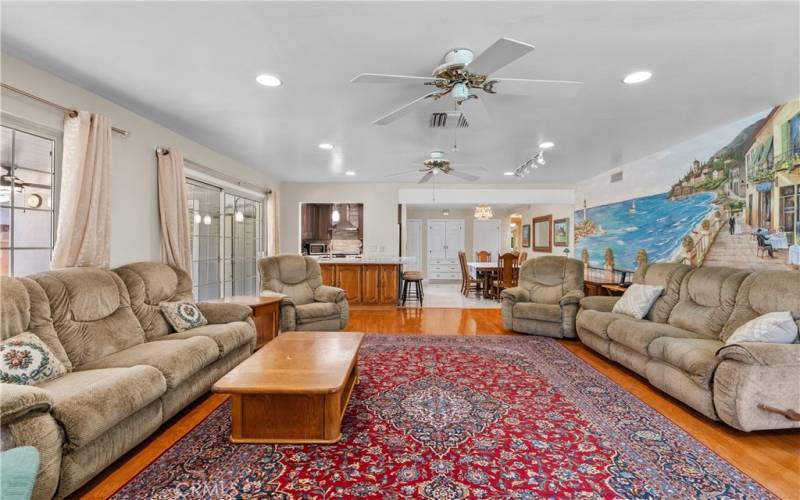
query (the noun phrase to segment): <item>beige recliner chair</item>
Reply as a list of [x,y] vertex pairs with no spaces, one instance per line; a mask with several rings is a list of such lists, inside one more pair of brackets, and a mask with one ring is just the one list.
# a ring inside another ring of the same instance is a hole
[[283,255],[261,259],[258,264],[261,281],[261,296],[278,295],[282,296],[281,309],[281,331],[307,330],[318,331],[334,331],[342,329],[347,325],[349,317],[349,307],[344,290],[322,284],[320,265],[314,258],[297,255]]
[[579,260],[556,256],[545,256],[525,261],[519,269],[519,286],[506,289],[501,293],[502,301],[502,316],[504,327],[519,332],[562,338],[576,338],[575,321],[580,301],[584,297],[583,264]]

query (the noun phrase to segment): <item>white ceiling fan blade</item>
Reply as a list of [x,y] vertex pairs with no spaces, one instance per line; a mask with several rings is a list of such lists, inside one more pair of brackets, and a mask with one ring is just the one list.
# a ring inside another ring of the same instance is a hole
[[533,45],[507,38],[501,38],[475,58],[466,68],[470,72],[474,74],[485,75],[490,75],[500,69],[517,59],[535,49]]
[[410,84],[430,82],[434,82],[441,79],[431,77],[400,75],[382,74],[362,73],[351,80],[351,83],[378,83],[401,84]]
[[479,130],[490,126],[492,121],[485,106],[482,95],[481,97],[469,99],[463,102],[459,105],[460,109],[465,116],[469,125],[468,130]]
[[412,101],[396,109],[373,122],[375,125],[384,125],[392,122],[408,113],[416,105],[425,102],[431,102],[427,99],[439,94],[439,92],[431,92]]
[[545,80],[498,78],[492,89],[501,95],[523,95],[540,97],[559,98],[574,98],[581,89],[583,82],[575,81]]
[[418,169],[413,169],[415,170],[411,170],[390,174],[383,177],[387,178],[394,177],[412,174],[413,173],[418,173],[421,171]]
[[418,184],[426,183],[435,175],[431,172],[429,172],[423,176],[418,182]]
[[459,171],[455,170],[450,170],[447,174],[472,182],[476,181],[480,178],[479,177]]

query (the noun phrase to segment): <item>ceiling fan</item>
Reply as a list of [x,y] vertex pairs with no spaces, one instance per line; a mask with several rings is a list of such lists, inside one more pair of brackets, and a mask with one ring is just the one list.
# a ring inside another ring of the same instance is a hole
[[[451,175],[467,181],[473,182],[479,179],[477,176],[466,173],[464,169],[456,171],[456,168],[451,166],[451,161],[444,156],[444,152],[440,151],[432,151],[427,159],[422,161],[423,168],[391,174],[385,177],[391,177],[409,174],[415,172],[424,172],[424,174],[418,182],[419,184],[426,183],[436,176],[441,175]],[[471,167],[470,170],[486,171],[481,167]]]
[[498,94],[559,97],[572,97],[583,82],[575,81],[524,79],[510,78],[496,78],[491,75],[534,49],[533,45],[507,38],[501,38],[476,57],[470,49],[462,48],[453,49],[444,56],[444,63],[434,69],[431,77],[384,74],[362,73],[350,81],[356,83],[385,83],[423,85],[435,87],[435,89],[375,120],[373,124],[384,125],[390,123],[406,114],[419,104],[438,100],[447,95],[451,95],[457,109],[461,108],[468,112],[467,117],[471,127],[478,126],[489,119],[483,104],[483,97],[489,94]]

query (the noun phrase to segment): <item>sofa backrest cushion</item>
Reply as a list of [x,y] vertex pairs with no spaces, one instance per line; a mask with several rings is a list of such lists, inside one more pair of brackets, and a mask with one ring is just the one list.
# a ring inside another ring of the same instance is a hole
[[559,300],[570,290],[583,290],[583,264],[580,260],[557,256],[544,256],[524,261],[519,271],[519,285],[529,290],[530,296],[532,302],[547,304],[558,304]]
[[261,277],[262,289],[284,294],[292,298],[297,305],[307,304],[314,301],[314,290],[322,284],[320,266],[315,258],[298,255],[280,255],[259,260],[259,270]]
[[132,311],[127,290],[119,276],[109,270],[97,268],[69,268],[34,275],[30,277],[41,286],[48,299],[55,330],[73,366],[77,368],[84,364],[144,342],[145,338],[144,331]]
[[72,365],[54,329],[51,315],[49,302],[42,288],[34,281],[28,278],[0,277],[0,341],[28,332],[32,333],[42,340],[68,371],[72,369]]
[[166,319],[159,306],[161,302],[194,302],[191,277],[181,269],[166,264],[154,262],[141,262],[126,265],[113,270],[122,279],[128,291],[132,310],[140,323],[148,340],[155,339],[176,331]]
[[647,320],[659,323],[666,323],[672,310],[679,301],[681,285],[686,275],[691,271],[691,267],[683,264],[673,263],[655,263],[642,266],[634,273],[632,283],[664,287],[661,297],[657,299],[645,317]]
[[692,332],[703,338],[718,339],[723,328],[732,313],[738,291],[741,284],[749,273],[738,269],[723,267],[701,267],[693,270],[684,278],[681,289],[679,302],[673,309],[669,317],[669,324]]
[[800,329],[800,272],[787,270],[783,271],[759,271],[751,273],[742,283],[738,291],[733,310],[721,333],[721,340],[726,341],[740,326],[757,317],[772,312],[790,311],[799,329]]

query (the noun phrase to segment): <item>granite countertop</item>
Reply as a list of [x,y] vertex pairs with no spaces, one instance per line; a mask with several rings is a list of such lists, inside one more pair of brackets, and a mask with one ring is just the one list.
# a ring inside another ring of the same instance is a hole
[[391,264],[399,265],[415,263],[416,259],[412,257],[382,256],[360,256],[338,257],[329,258],[322,256],[313,256],[322,264]]

